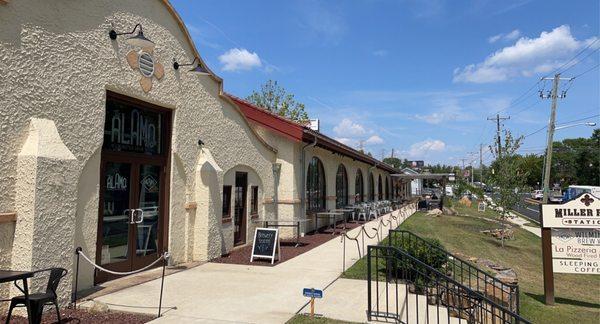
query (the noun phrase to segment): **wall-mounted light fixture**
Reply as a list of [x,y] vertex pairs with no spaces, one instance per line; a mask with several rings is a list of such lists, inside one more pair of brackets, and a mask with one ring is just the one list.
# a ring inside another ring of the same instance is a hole
[[117,36],[124,35],[129,35],[133,34],[139,28],[137,35],[127,38],[126,42],[131,45],[136,46],[142,48],[154,48],[155,46],[154,42],[153,42],[144,36],[142,28],[142,25],[138,23],[134,27],[134,29],[130,32],[118,33],[113,29],[109,31],[109,36],[112,40],[116,40]]
[[204,75],[208,75],[210,74],[208,70],[203,67],[200,62],[199,58],[196,57],[191,63],[183,64],[178,63],[174,58],[173,61],[173,68],[176,70],[183,66],[194,66],[195,64],[195,67],[188,71]]
[[198,146],[202,147],[203,145],[204,147],[204,142],[200,139],[198,141]]
[[273,163],[272,166],[273,173],[276,175],[280,175],[279,174],[281,170],[281,165],[282,167],[281,163]]

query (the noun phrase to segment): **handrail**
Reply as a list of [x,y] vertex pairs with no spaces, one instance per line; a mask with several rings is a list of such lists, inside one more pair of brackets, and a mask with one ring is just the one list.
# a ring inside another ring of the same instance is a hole
[[[503,312],[514,318],[517,322],[530,323],[530,322],[511,310],[500,304],[492,300],[485,295],[478,291],[474,291],[469,287],[464,285],[453,278],[441,272],[437,269],[425,263],[408,253],[400,249],[393,246],[383,246],[379,245],[375,246],[371,245],[368,248],[368,264],[367,268],[370,273],[371,253],[372,250],[386,250],[394,252],[390,255],[396,260],[401,261],[398,255],[408,259],[412,262],[438,277],[465,291],[469,297],[488,303],[492,308]],[[371,311],[370,302],[371,295],[369,293],[369,311]],[[369,290],[370,292],[371,279],[369,275]],[[389,254],[385,256],[388,257]]]
[[[494,298],[501,297],[502,301],[506,293],[509,298],[509,307],[517,313],[519,313],[519,287],[517,284],[507,283],[497,278],[490,275],[486,272],[470,263],[440,247],[435,245],[421,237],[409,231],[404,230],[390,229],[388,237],[388,245],[391,246],[394,241],[395,233],[401,234],[402,239],[405,234],[419,242],[425,244],[430,248],[445,254],[446,256],[451,258],[453,262],[460,261],[461,272],[453,273],[457,276],[460,274],[462,284],[466,286],[467,282],[463,281],[465,274],[468,278],[468,286],[471,287],[471,275],[475,274],[477,279],[477,286],[479,286],[479,280],[482,279],[485,283],[489,283],[494,287],[493,294],[488,294],[484,286],[484,293]],[[499,288],[502,291],[501,296],[497,296],[495,288]],[[465,271],[461,268],[465,265],[469,271]],[[479,274],[483,274],[483,278],[480,278]],[[515,305],[513,309],[513,301]]]

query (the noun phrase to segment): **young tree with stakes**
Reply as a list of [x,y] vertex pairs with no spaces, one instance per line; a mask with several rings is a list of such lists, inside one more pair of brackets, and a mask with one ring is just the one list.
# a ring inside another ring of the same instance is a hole
[[510,214],[510,210],[514,208],[520,201],[523,188],[528,173],[520,168],[517,152],[523,140],[523,136],[514,138],[509,130],[504,130],[504,137],[503,146],[490,145],[490,150],[496,158],[491,166],[492,172],[489,182],[496,188],[497,197],[495,197],[495,201],[498,207],[497,211],[501,216],[501,220],[503,227],[501,237],[503,247],[504,245],[504,240],[507,230],[506,225],[506,221]]

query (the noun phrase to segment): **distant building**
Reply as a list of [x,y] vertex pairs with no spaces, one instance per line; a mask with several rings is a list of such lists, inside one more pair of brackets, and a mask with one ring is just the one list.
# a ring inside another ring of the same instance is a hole
[[[417,195],[421,195],[423,186],[423,180],[421,179],[413,179],[411,182],[411,195],[413,196]],[[406,168],[402,169],[402,172],[406,174],[418,174],[420,173],[415,170],[410,168]]]

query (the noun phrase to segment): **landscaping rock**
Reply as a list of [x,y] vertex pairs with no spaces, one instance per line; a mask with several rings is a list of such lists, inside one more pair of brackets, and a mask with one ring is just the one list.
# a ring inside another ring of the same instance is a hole
[[437,209],[433,209],[427,212],[428,215],[433,216],[440,216],[443,212],[439,209],[435,208]]
[[89,307],[89,312],[92,313],[105,313],[109,311],[109,309],[107,305],[106,304],[99,301],[95,301],[95,299],[92,303],[91,307]]
[[516,272],[513,269],[509,268],[508,269],[500,271],[495,275],[495,278],[507,284],[518,284],[518,280]]
[[452,207],[448,208],[447,207],[443,207],[443,211],[442,209],[444,215],[456,215],[457,213]]
[[470,207],[472,203],[470,199],[466,196],[463,196],[459,201],[460,204],[465,206]]

